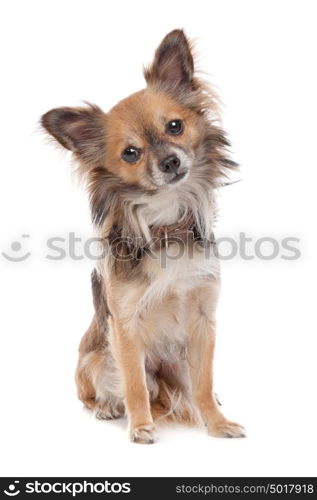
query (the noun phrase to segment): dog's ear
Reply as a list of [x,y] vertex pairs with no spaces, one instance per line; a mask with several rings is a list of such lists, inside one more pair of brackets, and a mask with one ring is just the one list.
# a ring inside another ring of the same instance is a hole
[[42,125],[50,135],[52,135],[61,145],[70,150],[80,159],[87,163],[95,164],[101,161],[104,156],[105,138],[106,115],[101,109],[94,105],[87,105],[87,107],[75,108],[66,107],[53,109],[42,116],[41,121]]
[[190,45],[187,38],[182,30],[177,29],[167,34],[155,52],[154,61],[150,66],[144,70],[144,74],[146,81],[149,85],[157,84],[166,87],[171,90],[176,90],[180,87],[187,88],[194,88],[193,80],[194,66],[193,58]]

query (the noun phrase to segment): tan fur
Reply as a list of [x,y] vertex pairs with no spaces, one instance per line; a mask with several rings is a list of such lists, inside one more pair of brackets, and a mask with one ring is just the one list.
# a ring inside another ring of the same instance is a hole
[[[173,138],[179,146],[195,148],[201,132],[199,128],[199,120],[197,114],[189,109],[178,104],[170,98],[162,93],[155,92],[150,89],[144,89],[130,96],[117,104],[107,115],[107,125],[108,129],[111,133],[110,137],[106,138],[106,156],[109,166],[109,170],[119,175],[125,182],[130,183],[140,182],[145,187],[150,190],[154,189],[152,184],[147,182],[146,171],[146,163],[151,156],[151,151],[147,151],[146,143],[147,143],[146,137],[142,137],[140,130],[142,124],[150,123],[155,131],[162,131],[158,134],[158,139],[162,139],[166,138],[162,124],[176,117],[181,118],[185,124],[185,130],[183,135]],[[125,146],[132,144],[144,151],[140,162],[133,168],[125,163],[121,158],[118,162],[121,152]]]
[[[105,253],[91,276],[95,315],[80,345],[76,380],[79,399],[101,419],[128,416],[130,438],[133,442],[152,443],[156,438],[155,422],[166,420],[194,424],[204,423],[212,436],[239,437],[244,435],[243,427],[224,418],[214,395],[213,362],[215,339],[215,315],[220,283],[219,265],[214,251],[213,224],[216,215],[215,190],[228,170],[236,166],[227,156],[226,148],[229,144],[223,131],[216,124],[218,113],[215,95],[195,75],[191,46],[181,30],[174,30],[165,37],[156,52],[153,63],[145,72],[147,87],[120,102],[106,114],[96,106],[81,108],[56,108],[42,116],[42,125],[61,144],[72,151],[80,166],[79,171],[87,181],[93,221]],[[126,160],[125,150],[131,147],[138,153],[134,161]],[[182,124],[178,134],[173,133],[168,126],[175,120]]]

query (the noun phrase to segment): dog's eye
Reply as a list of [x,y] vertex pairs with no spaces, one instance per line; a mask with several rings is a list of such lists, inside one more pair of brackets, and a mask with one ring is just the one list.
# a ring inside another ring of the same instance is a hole
[[135,163],[138,159],[140,155],[140,151],[136,148],[132,146],[130,146],[123,150],[122,155],[121,155],[123,160],[129,163]]
[[166,133],[170,134],[171,135],[180,135],[183,131],[183,123],[182,121],[178,119],[174,119],[167,123],[166,128]]

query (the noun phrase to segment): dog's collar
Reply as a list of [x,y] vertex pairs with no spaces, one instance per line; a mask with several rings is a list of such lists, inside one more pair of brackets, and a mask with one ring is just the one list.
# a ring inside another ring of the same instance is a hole
[[[189,242],[197,242],[203,244],[215,244],[214,234],[212,232],[210,240],[208,240],[202,236],[200,230],[192,217],[170,225],[154,226],[149,227],[151,238],[150,242],[138,248],[140,250],[159,246],[162,248],[167,247],[169,243],[177,243],[177,242],[185,244]],[[121,239],[123,231],[120,226],[114,225],[106,238],[110,244]],[[129,247],[133,246],[133,238],[131,239],[128,237],[123,239]]]
[[159,244],[162,248],[167,247],[169,243],[175,242],[179,242],[186,243],[190,241],[195,241],[202,242],[203,239],[196,225],[192,220],[192,224],[179,224],[167,225],[156,227],[150,227],[151,237],[154,244]]

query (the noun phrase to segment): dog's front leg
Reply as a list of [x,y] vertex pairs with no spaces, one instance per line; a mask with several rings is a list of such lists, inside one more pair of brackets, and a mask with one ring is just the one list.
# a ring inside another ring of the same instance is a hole
[[242,426],[226,419],[220,410],[213,391],[213,361],[215,342],[215,322],[202,315],[196,324],[196,328],[191,331],[191,335],[189,340],[188,357],[192,380],[193,396],[209,434],[218,437],[244,437],[244,430]]
[[125,404],[129,422],[129,435],[132,442],[149,444],[155,442],[156,438],[155,433],[155,428],[151,414],[149,394],[146,384],[146,380],[144,356],[144,350],[137,338],[131,338],[131,335],[122,327],[118,321],[114,321],[115,353],[123,384]]

